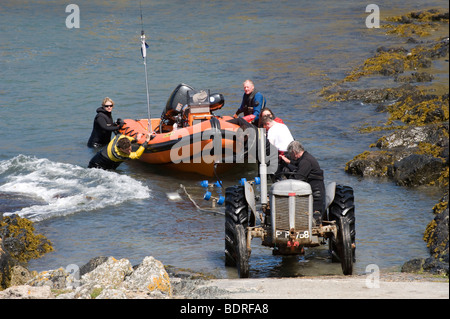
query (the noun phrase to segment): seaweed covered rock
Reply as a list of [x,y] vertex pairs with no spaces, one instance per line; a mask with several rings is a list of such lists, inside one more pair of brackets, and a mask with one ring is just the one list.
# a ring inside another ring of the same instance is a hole
[[35,229],[33,225],[33,222],[25,218],[22,218],[16,215],[4,216],[2,221],[0,221],[0,231],[3,241],[3,246],[13,258],[19,262],[26,262],[32,259],[35,259],[40,257],[46,253],[53,251],[52,243],[44,236],[40,234],[34,234]]
[[[367,101],[370,95],[370,101],[380,103],[378,108],[385,108],[389,113],[389,119],[384,128],[371,128],[371,130],[395,128],[393,132],[380,138],[374,146],[378,147],[380,151],[367,151],[354,157],[346,166],[345,170],[350,174],[364,176],[389,177],[399,185],[408,186],[433,185],[444,186],[448,183],[449,151],[449,126],[448,122],[449,116],[449,98],[448,94],[440,96],[426,93],[408,84],[397,88],[359,91],[340,93],[338,98],[363,98]],[[394,103],[382,99],[388,97],[397,99]],[[405,123],[401,126],[388,126],[396,123]],[[382,102],[390,104],[385,107]]]
[[390,104],[387,108],[390,116],[387,125],[391,124],[395,121],[400,121],[407,124],[414,125],[426,125],[428,124],[444,122],[449,120],[449,97],[448,93],[440,96],[432,94],[429,94],[423,91],[417,89],[406,95],[400,96],[398,100],[394,103]]
[[[338,89],[340,85],[350,82],[354,82],[365,76],[379,75],[397,78],[400,75],[408,71],[417,73],[417,69],[426,69],[431,67],[434,60],[448,56],[449,49],[449,36],[440,39],[423,43],[417,43],[411,48],[398,47],[392,48],[387,48],[383,46],[378,48],[373,56],[365,60],[363,64],[351,71],[343,80],[336,82],[333,86],[324,88],[321,93],[325,98],[330,99],[329,95],[332,95],[334,90]],[[422,83],[425,79],[429,80],[431,76],[420,76],[423,71],[410,78],[411,82],[415,79]]]
[[433,210],[435,217],[428,225],[424,235],[424,239],[430,252],[430,257],[426,258],[415,258],[405,263],[402,267],[402,272],[408,272],[417,273],[428,272],[433,274],[449,276],[449,220],[448,197],[448,191],[435,206]]
[[388,105],[385,105],[397,100],[403,96],[407,96],[413,91],[417,89],[415,87],[408,83],[395,88],[372,88],[356,90],[354,89],[341,89],[337,88],[333,89],[330,88],[322,91],[322,96],[325,96],[328,101],[350,101],[355,100],[360,101],[366,103],[377,104],[381,104],[379,110],[385,110]]
[[[345,171],[353,175],[383,177],[389,178],[399,185],[406,186],[435,185],[447,191],[449,176],[449,100],[448,85],[443,85],[444,93],[439,83],[437,88],[427,84],[428,89],[420,88],[417,84],[434,81],[434,75],[424,71],[433,66],[435,60],[441,59],[441,63],[448,63],[449,43],[448,35],[444,37],[437,30],[448,32],[449,14],[448,9],[432,9],[413,12],[400,16],[386,19],[391,23],[382,25],[388,33],[407,38],[403,46],[391,48],[382,46],[377,49],[375,54],[358,67],[353,70],[343,79],[323,88],[320,95],[330,102],[355,100],[376,105],[376,111],[387,112],[388,118],[384,126],[363,128],[360,132],[391,131],[391,133],[379,139],[375,145],[379,150],[364,152],[356,156],[346,164]],[[425,238],[430,249],[430,258],[416,258],[404,264],[403,271],[425,271],[448,274],[448,191],[446,200],[442,201],[436,206],[444,208],[427,227]],[[396,87],[369,88],[360,90],[352,88],[349,82],[355,82],[364,76],[388,76],[395,81]],[[422,38],[433,34],[440,34],[440,38],[436,40]]]
[[17,265],[11,268],[10,277],[10,286],[18,286],[26,284],[26,283],[32,279],[33,279],[36,274],[36,272],[29,271],[28,269],[20,265]]
[[424,266],[423,266],[426,271],[442,274],[449,275],[449,219],[448,196],[448,190],[447,193],[443,196],[438,204],[433,209],[435,217],[429,224],[425,232],[424,238],[430,251],[431,257],[426,260]]
[[386,177],[390,178],[399,185],[413,187],[423,185],[434,185],[444,187],[448,181],[448,168],[449,162],[448,151],[449,147],[448,140],[448,121],[447,123],[433,124],[422,126],[409,126],[405,128],[397,130],[388,135],[381,138],[377,141],[376,146],[381,150],[363,152],[347,163],[345,170],[350,174],[363,176]]
[[412,74],[408,75],[404,75],[396,76],[395,79],[396,82],[417,83],[418,82],[431,82],[434,78],[434,76],[426,72],[413,72]]
[[445,169],[445,163],[440,159],[430,155],[418,154],[413,154],[395,163],[390,168],[388,175],[400,186],[411,186],[430,185],[440,178],[442,170]]
[[11,258],[9,254],[4,250],[2,246],[3,246],[1,236],[0,238],[0,291],[5,288],[9,286],[11,274],[11,268],[13,267],[13,263]]
[[436,147],[435,151],[437,151],[436,156],[446,157],[448,162],[448,154],[444,152],[444,148],[448,150],[448,129],[449,125],[447,121],[446,123],[434,124],[419,126],[409,126],[395,131],[379,139],[376,144],[376,147],[386,150],[400,148],[398,147],[409,148],[418,148],[426,144]]
[[0,289],[5,289],[10,285],[12,270],[14,266],[24,264],[30,260],[38,258],[48,252],[53,251],[52,243],[43,235],[34,233],[35,229],[32,222],[26,218],[22,218],[13,214],[12,216],[4,216],[0,223]]
[[433,8],[433,9],[414,11],[407,14],[388,18],[387,21],[390,23],[383,26],[388,30],[387,34],[393,34],[404,37],[419,36],[419,37],[428,36],[435,29],[438,22],[448,23],[449,19],[449,10],[437,9]]
[[394,152],[390,151],[366,151],[356,156],[350,161],[346,164],[345,171],[353,175],[357,175],[365,177],[388,177],[389,168],[393,166],[395,162],[409,155],[411,153],[404,154],[399,151]]

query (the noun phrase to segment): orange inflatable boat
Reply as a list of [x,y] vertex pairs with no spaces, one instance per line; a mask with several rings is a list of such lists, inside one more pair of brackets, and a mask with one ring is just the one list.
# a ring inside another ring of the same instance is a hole
[[[230,168],[239,163],[248,163],[247,150],[248,150],[249,132],[256,132],[255,128],[242,119],[234,119],[229,116],[217,116],[212,113],[224,106],[224,99],[222,94],[210,94],[208,90],[197,90],[185,84],[179,84],[169,97],[165,108],[160,118],[152,118],[150,126],[147,119],[133,120],[129,119],[125,120],[120,133],[136,138],[139,133],[145,135],[151,130],[156,133],[149,143],[145,151],[139,160],[151,164],[163,164],[177,170],[199,173],[204,175],[211,176]],[[239,137],[248,134],[243,138]]]

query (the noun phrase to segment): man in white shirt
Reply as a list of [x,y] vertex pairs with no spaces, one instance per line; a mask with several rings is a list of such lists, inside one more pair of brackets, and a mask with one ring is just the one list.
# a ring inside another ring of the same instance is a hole
[[288,127],[284,124],[279,123],[273,120],[273,118],[269,116],[264,116],[262,119],[262,126],[266,129],[267,133],[267,137],[270,143],[276,147],[281,154],[287,152],[288,146],[294,139]]

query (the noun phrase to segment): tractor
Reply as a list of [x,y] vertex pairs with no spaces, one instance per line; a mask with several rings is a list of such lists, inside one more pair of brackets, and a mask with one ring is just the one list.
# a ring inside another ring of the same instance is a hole
[[273,248],[273,253],[283,255],[304,254],[304,247],[315,247],[328,244],[330,254],[332,262],[341,262],[343,275],[352,275],[355,258],[355,213],[353,189],[349,186],[340,185],[333,182],[326,186],[326,218],[322,220],[317,218],[313,208],[313,195],[309,183],[293,179],[287,179],[274,182],[268,190],[267,167],[265,160],[266,139],[264,129],[259,129],[258,135],[259,151],[259,175],[253,182],[242,179],[240,184],[226,188],[225,195],[225,265],[236,267],[240,278],[249,278],[249,261],[251,253],[251,243],[253,238],[261,238],[262,245]]

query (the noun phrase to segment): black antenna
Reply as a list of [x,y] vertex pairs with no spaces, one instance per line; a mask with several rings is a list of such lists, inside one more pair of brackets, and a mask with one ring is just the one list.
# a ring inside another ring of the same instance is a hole
[[142,6],[142,1],[140,0],[140,10],[141,26],[141,35],[144,35],[144,30],[143,21]]

